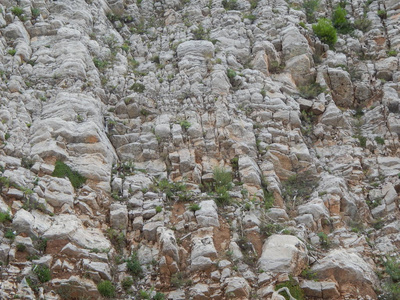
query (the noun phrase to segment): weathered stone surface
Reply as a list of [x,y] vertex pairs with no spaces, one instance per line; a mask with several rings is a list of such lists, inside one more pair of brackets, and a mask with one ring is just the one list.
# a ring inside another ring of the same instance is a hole
[[205,227],[214,226],[219,227],[220,225],[218,218],[217,207],[214,201],[212,200],[208,200],[200,202],[200,210],[196,211],[195,213],[196,219],[198,223],[201,227]]
[[308,261],[307,250],[303,242],[302,242],[296,237],[289,235],[271,235],[265,242],[263,246],[263,250],[260,258],[258,262],[258,267],[263,270],[278,273],[290,273],[295,275],[300,274],[303,269],[306,265]]

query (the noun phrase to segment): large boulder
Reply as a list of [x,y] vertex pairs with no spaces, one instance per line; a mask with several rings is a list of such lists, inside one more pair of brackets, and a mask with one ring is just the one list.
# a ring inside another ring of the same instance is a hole
[[379,283],[378,279],[374,271],[373,266],[366,262],[361,256],[346,249],[336,249],[329,252],[323,259],[319,260],[313,265],[311,270],[317,274],[318,278],[322,279],[329,278],[336,280],[341,288],[342,290],[345,285],[353,285],[358,287],[363,290],[364,293],[374,298],[375,295],[374,288],[378,287]]
[[299,275],[308,262],[307,250],[305,244],[295,236],[289,235],[278,235],[276,234],[269,237],[264,243],[261,256],[258,262],[258,267],[264,271],[269,271],[275,273],[289,273],[295,276]]

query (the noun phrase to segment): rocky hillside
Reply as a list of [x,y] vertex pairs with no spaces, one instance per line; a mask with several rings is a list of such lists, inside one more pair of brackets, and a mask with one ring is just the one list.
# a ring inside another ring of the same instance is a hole
[[79,0],[0,0],[0,299],[175,299],[400,299],[400,220],[399,202],[400,182],[400,66],[400,4],[398,0]]

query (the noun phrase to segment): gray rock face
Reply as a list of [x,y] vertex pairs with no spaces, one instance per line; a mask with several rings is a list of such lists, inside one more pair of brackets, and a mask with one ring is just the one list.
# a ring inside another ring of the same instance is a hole
[[283,273],[300,274],[303,269],[306,265],[308,261],[307,250],[303,242],[302,242],[296,237],[289,235],[271,235],[265,242],[263,246],[263,250],[260,258],[258,262],[258,267],[267,272]]
[[[317,263],[313,265],[312,270],[317,273],[317,275],[325,278],[332,276],[340,284],[356,282],[363,282],[371,286],[376,286],[378,283],[378,279],[370,265],[357,254],[343,249],[336,249],[338,250],[333,250],[325,257]],[[372,295],[374,294],[373,290],[371,289],[367,291]]]
[[196,214],[196,219],[198,223],[201,227],[205,227],[214,226],[219,227],[220,225],[218,218],[217,207],[214,201],[212,200],[205,200],[207,201],[202,201],[200,204],[200,210],[196,211],[195,216]]

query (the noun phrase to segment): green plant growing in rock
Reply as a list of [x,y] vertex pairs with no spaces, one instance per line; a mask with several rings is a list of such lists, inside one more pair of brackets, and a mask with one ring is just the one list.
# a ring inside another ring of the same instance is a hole
[[381,137],[377,136],[376,138],[375,136],[375,141],[378,143],[376,144],[383,145],[385,144],[385,140]]
[[128,291],[132,286],[134,282],[132,278],[133,277],[126,277],[122,280],[121,284],[122,288],[126,291]]
[[235,10],[239,9],[238,2],[237,0],[223,0],[222,3],[223,6],[225,10]]
[[145,86],[143,84],[136,82],[129,88],[132,90],[137,93],[143,93],[145,89]]
[[109,298],[113,298],[115,295],[115,288],[112,282],[107,280],[105,281],[101,281],[97,286],[98,292],[104,297]]
[[86,181],[86,178],[83,176],[78,172],[73,170],[67,165],[63,162],[59,160],[57,160],[55,164],[55,168],[52,174],[52,176],[60,178],[65,178],[65,177],[69,179],[73,187],[76,189],[80,188]]
[[191,123],[190,122],[186,120],[183,120],[179,122],[180,125],[182,129],[186,130],[190,128],[191,127]]
[[31,11],[32,17],[35,19],[40,16],[40,10],[36,8],[32,8]]
[[320,0],[307,0],[303,2],[303,6],[306,16],[308,24],[309,23],[314,23],[315,21],[315,13],[318,8],[320,4]]
[[[289,275],[289,280],[285,282],[277,284],[274,290],[278,290],[285,287],[288,288],[289,292],[290,292],[291,296],[297,300],[305,300],[304,292],[303,291],[300,287],[298,282],[291,276],[293,275]],[[280,294],[284,296],[286,300],[290,300],[291,299],[289,296],[286,292],[287,291],[281,291]]]
[[303,85],[299,87],[300,96],[301,96],[306,99],[312,99],[316,97],[320,94],[326,91],[324,90],[327,90],[318,83],[311,83],[313,84]]
[[320,240],[320,244],[322,248],[326,249],[330,248],[331,244],[329,237],[324,232],[320,232],[316,235],[318,236]]
[[136,252],[133,252],[130,258],[126,261],[127,265],[127,269],[129,273],[134,277],[132,278],[141,278],[143,274],[143,270],[140,263]]
[[203,29],[205,28],[201,25],[199,25],[197,29],[193,29],[192,32],[194,40],[208,40],[209,32],[209,30]]
[[93,58],[93,62],[96,68],[97,68],[101,71],[105,69],[108,65],[108,61],[99,59],[100,58]]
[[190,205],[189,208],[190,211],[195,212],[201,209],[200,205],[198,203],[194,203]]
[[387,51],[387,55],[390,57],[396,57],[398,53],[397,50],[393,49]]
[[337,34],[336,30],[333,26],[331,21],[325,18],[320,18],[322,19],[319,19],[317,24],[312,25],[313,30],[314,32],[322,42],[328,44],[331,48],[332,46],[333,48],[337,41]]
[[45,265],[35,265],[32,270],[37,276],[40,282],[43,283],[51,280],[51,272],[49,268]]
[[23,244],[17,244],[16,247],[17,251],[20,252],[24,252],[26,250],[26,246]]
[[14,240],[16,235],[11,229],[9,229],[5,232],[4,237],[11,240]]
[[158,191],[157,190],[165,193],[168,200],[173,200],[174,198],[178,198],[178,200],[183,201],[189,200],[191,196],[191,194],[188,190],[187,185],[183,182],[171,182],[166,179],[164,179],[156,183],[158,184],[154,186],[153,185],[152,190]]
[[116,248],[117,250],[122,251],[126,244],[126,240],[125,235],[122,231],[120,231],[110,228],[108,228],[106,232],[107,237],[108,237],[111,242]]
[[269,71],[274,74],[278,74],[282,72],[284,70],[285,66],[286,65],[282,62],[280,63],[277,61],[272,61],[269,66]]
[[260,233],[266,238],[267,238],[272,235],[281,231],[285,228],[284,227],[278,223],[276,223],[262,222],[260,226]]
[[1,212],[0,210],[0,223],[11,222],[12,220],[11,216],[9,211],[5,212]]
[[232,182],[232,174],[224,169],[219,167],[215,167],[213,171],[213,177],[214,181],[213,190],[214,191],[216,195],[215,197],[215,201],[218,206],[222,206],[229,205],[231,201],[231,197],[229,194],[229,189],[230,191],[233,185]]
[[186,274],[183,272],[177,272],[171,276],[170,282],[173,287],[179,288],[190,285],[191,284],[191,280],[188,280]]
[[335,8],[335,9],[332,16],[332,23],[339,33],[346,34],[350,33],[353,29],[346,17],[347,16],[347,12],[344,8],[339,5]]
[[301,277],[302,277],[308,280],[317,280],[317,274],[313,271],[311,270],[309,266],[306,267],[306,268],[302,270],[301,275],[300,273]]
[[6,52],[12,56],[14,56],[16,53],[16,49],[10,49]]
[[359,30],[360,30],[365,33],[365,32],[369,31],[370,27],[371,27],[372,21],[367,18],[366,15],[364,15],[360,18],[355,19],[354,23],[354,27]]
[[318,180],[310,171],[305,171],[307,172],[300,173],[290,176],[287,180],[282,183],[282,194],[284,198],[287,202],[292,201],[299,201],[308,199],[316,186],[317,186]]
[[378,14],[379,17],[383,20],[387,18],[387,14],[386,10],[378,10],[377,14]]
[[15,6],[11,8],[11,12],[16,16],[20,18],[21,17],[23,13],[23,9],[22,8],[18,6]]

